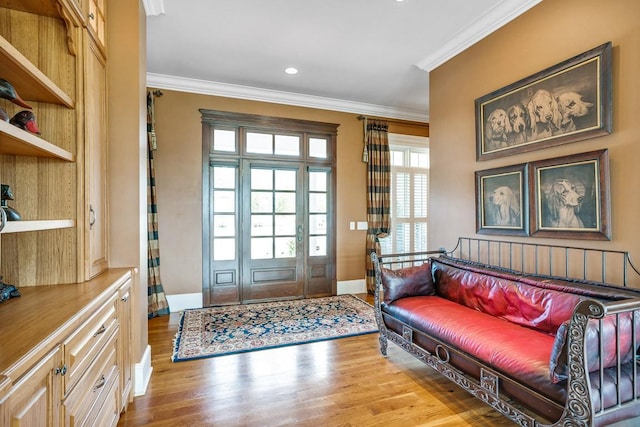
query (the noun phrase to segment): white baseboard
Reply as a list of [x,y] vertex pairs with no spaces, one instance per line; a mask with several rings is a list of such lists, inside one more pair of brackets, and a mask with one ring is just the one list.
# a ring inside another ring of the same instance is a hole
[[203,308],[203,297],[202,293],[190,293],[188,294],[182,294],[166,295],[170,310],[173,313],[185,310],[186,309],[199,308]]
[[140,396],[145,395],[148,384],[150,380],[153,368],[151,365],[151,347],[148,345],[145,350],[141,361],[135,364],[134,392],[134,396]]
[[344,294],[350,294],[365,293],[367,292],[366,285],[366,279],[358,279],[354,280],[338,281],[337,284],[337,295]]

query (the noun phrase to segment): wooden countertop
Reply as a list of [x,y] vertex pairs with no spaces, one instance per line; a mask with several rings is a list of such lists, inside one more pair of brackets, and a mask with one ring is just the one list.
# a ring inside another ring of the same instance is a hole
[[126,268],[110,269],[91,280],[83,283],[19,288],[21,296],[0,303],[0,390],[9,383],[15,383],[26,371],[30,366],[48,353],[78,327],[132,275],[131,269]]

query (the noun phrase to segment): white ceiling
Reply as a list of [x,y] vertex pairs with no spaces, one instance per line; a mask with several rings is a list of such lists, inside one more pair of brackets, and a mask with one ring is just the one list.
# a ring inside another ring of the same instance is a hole
[[[428,122],[429,116],[429,76],[428,72],[535,5],[542,0],[355,0],[143,0],[147,13],[147,51],[148,83],[150,87],[297,105],[385,117]],[[298,67],[299,73],[293,76],[283,73],[288,66]]]

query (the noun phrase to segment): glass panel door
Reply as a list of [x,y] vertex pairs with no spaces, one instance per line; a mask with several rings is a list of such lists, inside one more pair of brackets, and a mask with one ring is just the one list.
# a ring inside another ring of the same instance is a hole
[[335,247],[335,162],[337,125],[333,124],[206,110],[201,110],[203,117],[203,151],[209,155],[203,164],[203,302],[205,306],[334,295],[336,286]]
[[295,298],[303,296],[305,223],[303,213],[303,169],[298,163],[276,163],[245,160],[243,164],[244,173],[244,197],[247,202],[243,204],[243,224],[249,224],[242,237],[243,255],[243,271],[242,302],[289,297]]

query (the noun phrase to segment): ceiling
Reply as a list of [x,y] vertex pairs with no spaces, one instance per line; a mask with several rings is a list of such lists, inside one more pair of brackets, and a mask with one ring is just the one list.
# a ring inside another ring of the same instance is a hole
[[[349,112],[382,117],[429,122],[429,71],[526,11],[542,0],[196,0],[143,0],[147,14],[147,84],[151,87]],[[295,66],[300,73],[288,76],[283,70]]]

